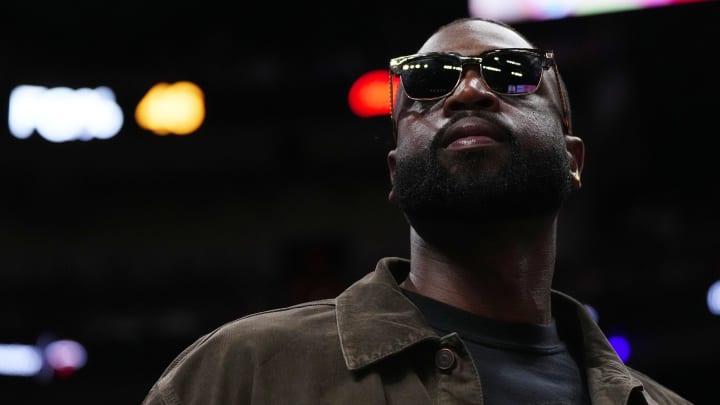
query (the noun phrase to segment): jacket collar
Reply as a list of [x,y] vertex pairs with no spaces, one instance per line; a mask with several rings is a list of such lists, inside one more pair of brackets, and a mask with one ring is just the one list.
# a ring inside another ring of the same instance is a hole
[[643,390],[642,382],[632,375],[628,368],[619,357],[609,342],[606,336],[582,303],[561,292],[553,290],[552,301],[552,308],[553,316],[561,327],[569,329],[568,336],[576,336],[581,338],[580,342],[569,342],[579,346],[590,392],[595,401],[600,400],[600,403],[626,403],[633,389]]
[[[440,338],[428,324],[417,308],[401,291],[399,283],[407,277],[410,268],[408,259],[387,257],[379,260],[374,271],[359,280],[337,297],[336,304],[339,338],[346,365],[351,370],[361,369],[423,341],[436,340]],[[583,362],[591,396],[595,399],[605,399],[609,403],[625,403],[633,389],[642,389],[642,383],[633,376],[618,356],[599,327],[582,304],[566,294],[553,290],[552,301],[553,315],[559,326],[568,332],[565,336],[582,336],[581,341],[569,343],[577,346]]]
[[399,283],[406,278],[409,272],[409,260],[398,258],[383,258],[377,264],[375,270],[358,281],[337,297],[336,304],[338,327],[342,350],[347,367],[352,370],[360,369],[393,354],[397,353],[421,341],[438,338],[437,334],[427,323],[419,311],[410,300],[406,298],[399,287]]

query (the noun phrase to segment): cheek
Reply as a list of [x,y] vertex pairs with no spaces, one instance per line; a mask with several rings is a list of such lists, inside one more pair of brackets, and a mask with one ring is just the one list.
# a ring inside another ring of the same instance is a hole
[[423,135],[426,134],[412,129],[408,129],[407,126],[405,130],[398,129],[398,140],[396,145],[396,149],[398,153],[398,156],[416,156],[427,152],[432,142],[432,137]]
[[397,123],[397,149],[402,150],[414,151],[423,150],[429,148],[435,136],[440,128],[438,124],[439,120],[426,112],[422,113],[409,110],[402,113],[398,118]]
[[511,124],[515,133],[524,134],[531,138],[537,138],[552,137],[563,134],[562,122],[561,118],[557,115],[555,107],[552,102],[546,97],[534,97],[521,101],[526,101],[513,106],[514,111],[508,115],[519,118],[512,121]]
[[551,111],[546,111],[544,112],[536,110],[532,110],[527,113],[527,120],[525,120],[525,124],[528,128],[524,128],[524,132],[533,134],[537,137],[555,137],[563,134],[562,124],[560,119]]
[[405,98],[404,109],[405,113],[408,114],[418,115],[419,114],[427,114],[432,104],[430,102],[414,101],[409,100]]
[[564,156],[565,140],[561,127],[554,118],[554,115],[549,115],[546,113],[535,111],[528,113],[522,124],[515,128],[517,137],[518,149],[525,159],[532,161],[547,161],[554,160],[560,155]]

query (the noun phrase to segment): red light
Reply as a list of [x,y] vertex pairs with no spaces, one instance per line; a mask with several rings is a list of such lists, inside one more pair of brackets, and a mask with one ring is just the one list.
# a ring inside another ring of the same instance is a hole
[[76,369],[72,367],[68,366],[64,367],[58,368],[54,370],[55,376],[56,376],[61,379],[69,378],[71,375],[75,373]]
[[[388,86],[389,74],[388,70],[375,70],[364,74],[357,79],[353,84],[350,89],[348,97],[349,106],[353,113],[363,118],[390,114],[390,109],[389,100],[390,94]],[[393,94],[397,92],[398,79],[393,77]]]
[[85,365],[87,358],[87,354],[84,347],[79,343],[75,341],[66,339],[52,342],[46,346],[44,350],[47,362],[52,368],[55,374],[58,378],[67,378],[74,374],[77,370]]

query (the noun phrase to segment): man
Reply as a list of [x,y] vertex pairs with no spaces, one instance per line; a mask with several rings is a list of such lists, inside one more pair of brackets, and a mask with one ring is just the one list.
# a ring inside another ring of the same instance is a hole
[[520,34],[504,24],[478,19],[461,19],[442,27],[425,42],[417,54],[393,59],[390,64],[392,75],[401,77],[396,99],[391,96],[396,145],[387,155],[392,188],[388,198],[402,210],[410,226],[410,259],[382,258],[374,270],[336,297],[250,315],[227,324],[202,337],[180,354],[169,366],[150,391],[143,404],[689,404],[687,400],[643,374],[624,365],[581,303],[551,288],[556,256],[556,223],[562,204],[573,191],[580,188],[585,146],[581,139],[572,135],[568,99],[551,51],[537,50]]

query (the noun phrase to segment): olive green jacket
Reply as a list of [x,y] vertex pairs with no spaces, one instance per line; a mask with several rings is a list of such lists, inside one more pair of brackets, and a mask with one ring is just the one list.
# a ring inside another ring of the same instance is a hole
[[[400,404],[405,405],[456,404],[483,404],[482,384],[466,346],[456,333],[438,336],[411,301],[404,296],[398,284],[409,273],[409,261],[399,258],[383,258],[378,263],[376,269],[355,283],[334,299],[321,300],[249,315],[224,325],[199,339],[182,352],[167,368],[150,390],[142,405],[284,405]],[[675,393],[646,376],[626,366],[618,357],[597,325],[581,303],[555,290],[551,307],[559,329],[576,336],[593,404],[691,404]]]

